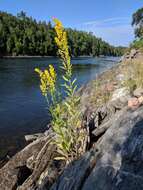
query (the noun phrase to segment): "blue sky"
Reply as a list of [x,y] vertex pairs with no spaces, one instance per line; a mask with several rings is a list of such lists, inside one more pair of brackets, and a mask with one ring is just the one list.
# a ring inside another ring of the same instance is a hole
[[54,16],[60,19],[66,27],[70,27],[74,28],[93,32],[96,36],[101,37],[106,41],[114,45],[127,45],[134,39],[133,30],[131,26],[131,21],[132,13],[136,11],[139,8],[143,6],[143,0],[0,0],[0,11],[6,11],[15,15],[22,10],[26,12],[30,16],[34,17],[38,20],[44,20],[49,21],[53,15]]

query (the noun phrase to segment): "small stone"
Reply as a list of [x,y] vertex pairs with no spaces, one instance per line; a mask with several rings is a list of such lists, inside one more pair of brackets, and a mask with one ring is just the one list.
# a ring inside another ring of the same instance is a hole
[[133,94],[135,97],[139,97],[143,95],[143,89],[141,88],[136,88],[138,89],[134,90]]
[[130,57],[133,58],[135,58],[133,57],[137,54],[137,50],[136,49],[132,49],[130,53]]
[[142,96],[138,98],[139,103],[142,104],[143,104],[143,96]]
[[119,81],[123,81],[125,79],[125,75],[123,74],[118,74],[116,77],[117,80]]
[[125,97],[129,96],[130,93],[129,90],[128,90],[124,87],[122,88],[120,88],[114,91],[112,96],[111,101],[115,101],[120,98],[122,97],[123,98],[127,98]]
[[140,104],[138,98],[134,98],[136,97],[129,99],[128,102],[128,107],[132,109],[138,108]]
[[115,86],[117,86],[118,85],[117,81],[114,81],[113,84]]
[[30,135],[25,135],[25,139],[27,142],[37,140],[39,138],[43,137],[45,135],[42,133],[38,133]]
[[53,131],[52,127],[50,128],[44,132],[45,137],[46,136],[49,136]]

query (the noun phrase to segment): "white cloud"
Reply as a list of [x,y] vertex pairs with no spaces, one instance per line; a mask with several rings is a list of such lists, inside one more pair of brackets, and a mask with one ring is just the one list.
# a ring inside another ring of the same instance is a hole
[[121,22],[129,21],[130,18],[128,17],[113,17],[115,18],[111,18],[100,20],[91,21],[83,23],[83,25],[102,25],[106,23],[115,23],[113,24]]
[[104,40],[110,43],[110,44],[117,45],[129,45],[129,43],[133,40],[134,36],[133,32],[133,28],[132,28],[130,23],[131,19],[128,17],[117,17],[115,18],[110,18],[101,20],[93,21],[86,22],[81,25],[81,29],[84,30],[92,32],[98,37],[100,37]]

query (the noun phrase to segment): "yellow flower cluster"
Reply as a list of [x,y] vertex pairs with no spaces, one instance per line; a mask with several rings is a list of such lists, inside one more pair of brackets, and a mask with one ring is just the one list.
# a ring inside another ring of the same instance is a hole
[[56,73],[54,67],[51,65],[49,65],[49,69],[43,71],[39,70],[41,69],[35,68],[35,72],[37,72],[39,74],[40,78],[40,83],[41,81],[40,88],[41,90],[43,95],[46,96],[47,96],[48,92],[50,92],[52,94],[55,90],[56,77]]
[[57,20],[59,19],[54,18],[53,20],[55,23],[55,28],[54,26],[57,36],[56,38],[55,36],[55,40],[58,47],[58,51],[60,56],[63,61],[63,68],[66,72],[66,76],[67,74],[70,78],[72,74],[72,68],[71,61],[68,48],[67,34],[66,33],[64,30],[64,28],[61,22],[62,21]]

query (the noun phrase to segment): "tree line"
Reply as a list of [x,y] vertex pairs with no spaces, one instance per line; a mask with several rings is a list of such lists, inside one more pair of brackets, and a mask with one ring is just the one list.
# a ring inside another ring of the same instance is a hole
[[[55,38],[55,32],[51,22],[39,21],[39,22],[32,18],[27,16],[25,12],[22,11],[16,15],[18,16],[14,16],[5,12],[0,12],[0,56],[10,55],[14,56],[21,55],[28,55],[35,56],[33,55],[50,56],[56,56],[57,52],[57,47],[55,43],[54,36]],[[115,47],[110,45],[106,42],[90,33],[82,31],[78,31],[74,29],[69,28],[65,30],[67,31],[68,40],[70,55],[72,56],[93,55],[91,56],[107,55],[118,56],[122,55],[124,51],[124,47]]]

